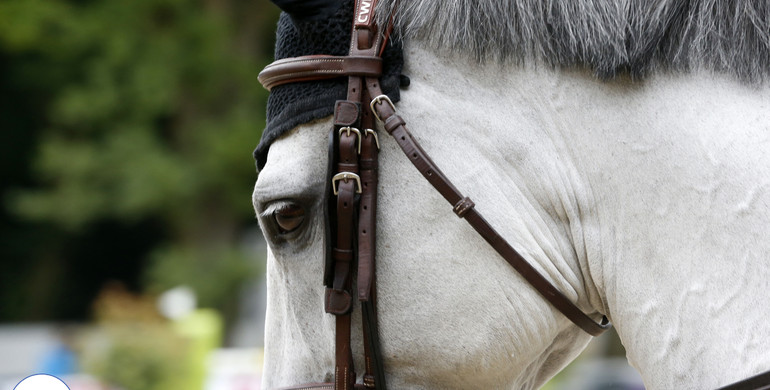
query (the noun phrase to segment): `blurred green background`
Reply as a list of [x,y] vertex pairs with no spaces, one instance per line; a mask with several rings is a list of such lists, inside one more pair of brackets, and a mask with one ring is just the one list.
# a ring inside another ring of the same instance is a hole
[[[130,303],[153,301],[161,292],[182,284],[193,289],[200,307],[214,310],[226,333],[238,313],[238,294],[246,282],[261,278],[263,262],[244,246],[245,236],[257,233],[250,197],[256,174],[251,153],[261,136],[267,94],[257,82],[258,71],[271,60],[278,9],[267,1],[241,0],[1,0],[0,5],[0,323],[106,323],[157,324],[157,329],[146,332],[112,332],[115,348],[140,348],[135,335],[142,335],[151,356],[166,350],[166,360],[174,360],[175,348],[162,348],[153,339],[173,345],[168,321],[156,317],[151,306]],[[152,389],[154,384],[123,384],[123,388]]]
[[117,281],[134,293],[155,293],[184,282],[194,288],[202,305],[228,312],[233,292],[239,282],[259,271],[247,262],[238,243],[245,229],[255,226],[250,196],[256,176],[251,154],[263,128],[266,93],[257,82],[258,71],[271,60],[277,9],[266,1],[242,0],[69,0],[3,0],[0,4],[0,217],[0,321],[87,320],[92,303],[107,281]]

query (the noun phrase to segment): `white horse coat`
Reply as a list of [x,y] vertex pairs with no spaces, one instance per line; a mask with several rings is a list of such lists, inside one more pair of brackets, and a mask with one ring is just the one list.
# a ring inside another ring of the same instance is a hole
[[[639,84],[626,78],[600,82],[586,70],[567,70],[538,66],[480,64],[460,55],[441,54],[417,40],[406,44],[404,73],[412,79],[397,106],[411,132],[451,181],[476,203],[476,208],[530,263],[585,312],[597,320],[605,313],[617,329],[631,362],[650,389],[716,388],[770,369],[770,87],[747,85],[707,70],[687,74],[658,72]],[[398,389],[526,389],[539,387],[579,354],[591,338],[551,306],[467,225],[418,173],[386,132],[381,131],[377,253],[380,336],[389,388]],[[255,187],[253,201],[268,242],[268,297],[263,388],[332,380],[334,369],[334,317],[323,311],[323,217],[320,206],[324,197],[328,131],[330,118],[300,126],[273,143]],[[306,208],[305,221],[297,231],[281,235],[275,227],[271,212],[290,202]],[[360,314],[354,313],[354,357],[361,357]]]

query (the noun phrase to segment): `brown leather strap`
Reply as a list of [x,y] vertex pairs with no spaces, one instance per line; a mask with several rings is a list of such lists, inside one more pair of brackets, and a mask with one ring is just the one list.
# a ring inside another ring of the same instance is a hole
[[[355,248],[354,242],[357,238],[359,263],[358,274],[359,298],[362,302],[365,362],[364,384],[355,384],[356,377],[353,368],[350,339],[350,315],[336,313],[335,357],[336,363],[334,390],[347,390],[351,388],[370,389],[384,389],[384,375],[379,349],[379,339],[376,315],[376,303],[374,267],[377,172],[377,153],[378,143],[372,130],[374,122],[371,113],[361,115],[360,107],[364,97],[363,77],[375,72],[378,78],[381,72],[381,62],[353,61],[337,75],[348,74],[347,100],[337,102],[334,112],[335,134],[337,138],[336,175],[356,176],[360,196],[358,230],[356,235],[352,234],[352,227],[356,224],[339,208],[353,206],[355,199],[347,199],[350,183],[340,181],[337,196],[336,248],[334,252]],[[355,23],[351,36],[349,59],[365,59],[376,58],[381,39],[372,23]],[[318,76],[314,70],[310,76],[306,70],[291,73],[288,66],[281,64],[269,79],[289,82]],[[350,291],[350,277],[341,256],[334,256],[334,270],[332,291],[336,292],[341,278],[345,278],[346,292]],[[372,0],[357,0],[356,13],[357,17],[371,16]],[[367,125],[362,130],[360,124]]]
[[326,289],[326,311],[336,316],[335,349],[335,390],[350,390],[354,387],[356,376],[353,365],[352,352],[350,341],[351,337],[352,283],[352,266],[354,262],[354,240],[356,235],[355,218],[356,194],[361,192],[361,185],[358,176],[358,152],[360,139],[350,127],[340,128],[337,137],[337,145],[338,157],[333,182],[333,186],[336,197],[336,233],[335,246],[333,251],[334,271],[332,287]]
[[[288,387],[283,387],[271,390],[334,390],[335,383],[329,382],[324,383],[311,383],[296,385]],[[366,390],[370,389],[363,384],[356,384],[351,388],[358,390]]]
[[337,315],[344,315],[349,313],[352,308],[352,298],[350,292],[351,278],[351,265],[354,259],[353,252],[354,248],[353,243],[355,228],[354,213],[356,192],[360,192],[360,181],[355,178],[358,172],[357,161],[357,139],[354,133],[348,134],[340,131],[339,140],[339,148],[340,158],[337,164],[337,174],[334,179],[333,185],[336,190],[337,199],[336,212],[337,227],[336,231],[337,235],[335,245],[333,250],[334,272],[332,288],[326,290],[326,312]]
[[[376,216],[378,177],[379,140],[377,133],[374,129],[375,119],[370,109],[364,109],[361,118],[362,146],[359,161],[363,191],[359,202],[358,265],[358,275],[357,284],[359,301],[361,301],[364,339],[365,371],[363,378],[364,386],[368,389],[385,389],[384,366],[380,349],[379,332],[377,313],[376,274]],[[361,100],[366,102],[372,99],[365,91]]]
[[294,82],[320,80],[347,76],[378,77],[382,74],[382,59],[374,56],[342,56],[320,55],[311,55],[279,60],[272,63],[262,70],[258,76],[259,81],[266,89],[270,90],[275,86]]
[[335,390],[352,390],[356,379],[352,357],[352,353],[350,341],[351,333],[351,313],[336,316],[335,351],[336,366],[335,369]]
[[770,390],[770,371],[766,371],[768,372],[761,373],[743,380],[717,389],[718,390]]
[[282,387],[273,390],[334,390],[334,383],[329,382],[327,383],[311,383],[303,384],[287,387]]
[[[379,143],[378,136],[374,128],[374,119],[368,109],[362,112],[361,125],[362,148],[359,160],[361,181],[363,191],[359,200],[358,245],[358,277],[357,282],[358,298],[361,302],[370,300],[372,281],[375,275],[376,215],[378,176],[378,165]],[[363,100],[368,100],[368,94]]]
[[374,78],[367,78],[366,85],[371,95],[376,96],[371,105],[384,125],[385,129],[395,140],[412,163],[430,183],[453,207],[458,216],[465,219],[490,245],[545,298],[575,324],[591,335],[596,336],[607,330],[610,326],[609,321],[604,316],[601,323],[597,323],[585,314],[524,259],[519,253],[504,240],[478,212],[469,198],[464,197],[434,163],[408,131],[402,118],[396,114],[394,105],[386,96],[382,95],[378,80]]

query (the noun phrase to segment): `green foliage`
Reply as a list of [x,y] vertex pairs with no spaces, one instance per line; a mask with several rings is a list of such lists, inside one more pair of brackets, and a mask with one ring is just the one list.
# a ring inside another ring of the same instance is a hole
[[87,342],[83,342],[80,349],[85,360],[85,369],[106,383],[128,390],[168,390],[178,388],[179,381],[191,374],[185,360],[189,352],[190,342],[174,331],[170,323],[160,317],[154,308],[153,299],[148,296],[139,296],[128,293],[119,286],[108,286],[100,295],[95,306],[98,324]]
[[[14,2],[3,4],[3,42],[9,49],[26,50],[42,57],[37,63],[66,68],[49,108],[50,127],[41,143],[35,169],[47,187],[18,194],[14,206],[22,215],[37,219],[50,219],[75,229],[98,218],[135,219],[158,213],[174,218],[200,205],[201,201],[223,189],[241,192],[246,200],[255,173],[249,157],[262,123],[263,94],[256,81],[256,64],[246,56],[238,53],[227,40],[230,32],[224,18],[189,1],[175,0],[111,0],[78,7],[54,1]],[[241,215],[248,211],[248,202],[224,203],[228,215]]]
[[94,373],[105,382],[120,386],[120,388],[135,390],[166,390],[174,388],[168,384],[189,374],[184,371],[185,345],[181,339],[165,327],[158,325],[134,324],[109,329],[111,344],[105,354],[94,360],[90,369]]
[[162,221],[170,239],[154,252],[146,281],[154,290],[183,282],[194,287],[208,306],[221,306],[244,278],[255,273],[236,246],[244,229],[254,224],[250,196],[256,176],[251,154],[263,125],[266,93],[257,82],[257,73],[268,60],[263,52],[270,45],[275,13],[268,3],[249,0],[220,0],[207,3],[193,0],[111,0],[107,1],[7,0],[0,2],[0,57],[11,58],[6,79],[18,90],[23,90],[38,120],[32,184],[7,193],[3,200],[6,210],[20,220],[52,225],[73,237],[106,219],[132,225],[145,220]]

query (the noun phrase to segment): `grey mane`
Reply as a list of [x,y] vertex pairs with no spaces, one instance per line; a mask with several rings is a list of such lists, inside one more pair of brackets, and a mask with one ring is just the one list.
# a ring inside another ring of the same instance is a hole
[[588,66],[601,78],[612,78],[619,74],[629,74],[635,78],[641,78],[658,69],[681,71],[704,69],[727,73],[747,82],[766,82],[770,75],[770,1],[765,0],[441,0],[382,0],[377,4],[380,25],[384,25],[392,13],[395,34],[403,39],[418,39],[437,49],[466,54],[481,62],[489,60],[544,63],[554,66]]

